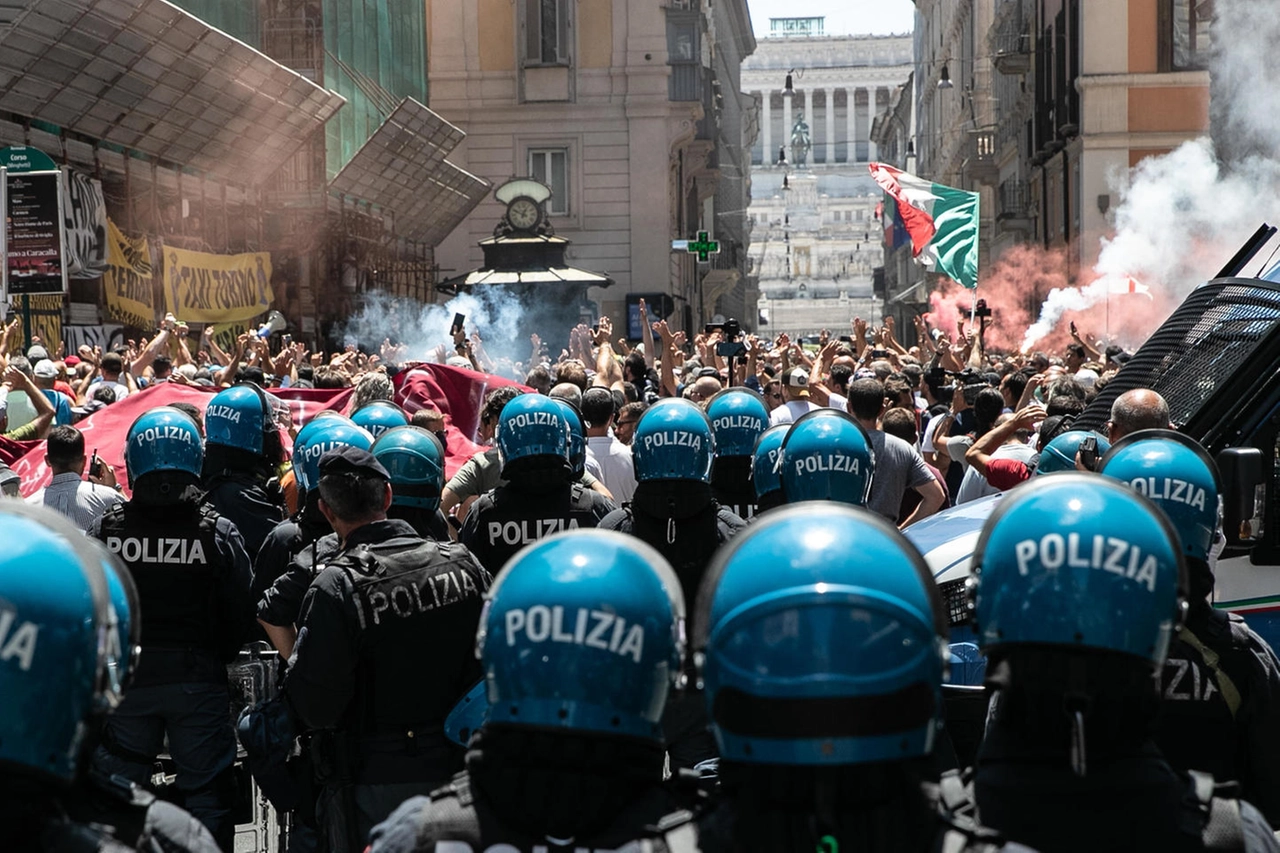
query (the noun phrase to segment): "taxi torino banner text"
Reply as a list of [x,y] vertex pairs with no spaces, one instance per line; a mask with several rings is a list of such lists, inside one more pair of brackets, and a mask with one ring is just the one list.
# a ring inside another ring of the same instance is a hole
[[173,313],[179,320],[195,323],[226,323],[248,320],[267,311],[270,306],[273,295],[270,283],[272,268],[269,252],[232,255],[217,255],[166,247],[163,251],[164,265],[164,296],[166,310]]

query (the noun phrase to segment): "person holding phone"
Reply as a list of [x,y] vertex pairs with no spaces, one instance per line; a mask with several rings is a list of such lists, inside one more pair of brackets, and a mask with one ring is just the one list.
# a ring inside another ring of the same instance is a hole
[[[113,469],[94,451],[87,467],[84,438],[80,431],[68,424],[52,427],[47,438],[46,461],[54,476],[50,484],[27,499],[31,503],[41,503],[68,518],[81,532],[85,531],[112,506],[124,502]],[[89,480],[83,480],[87,468]]]

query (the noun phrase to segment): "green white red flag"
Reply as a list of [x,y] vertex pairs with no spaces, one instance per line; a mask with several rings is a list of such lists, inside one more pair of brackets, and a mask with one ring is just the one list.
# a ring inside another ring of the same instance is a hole
[[979,193],[966,191],[930,182],[882,163],[869,163],[869,170],[874,180],[896,202],[899,215],[911,239],[914,257],[925,265],[971,289],[977,288],[979,217]]

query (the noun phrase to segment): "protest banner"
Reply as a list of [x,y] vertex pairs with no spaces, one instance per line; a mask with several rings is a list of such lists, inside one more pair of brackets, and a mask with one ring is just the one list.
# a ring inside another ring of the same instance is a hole
[[154,329],[156,320],[150,250],[146,237],[131,238],[123,234],[111,219],[107,219],[108,266],[102,278],[108,318],[129,326],[146,330]]
[[166,246],[163,251],[165,308],[180,320],[190,323],[229,323],[249,320],[267,311],[273,298],[271,283],[272,266],[270,254],[266,252],[220,255],[187,250]]

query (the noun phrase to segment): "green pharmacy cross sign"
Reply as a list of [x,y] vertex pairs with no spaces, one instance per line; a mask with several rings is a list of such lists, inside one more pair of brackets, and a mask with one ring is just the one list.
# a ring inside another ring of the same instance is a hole
[[710,240],[707,231],[700,231],[697,236],[697,240],[687,242],[686,251],[691,254],[697,254],[699,262],[707,262],[709,259],[709,254],[716,254],[720,252],[719,242]]

